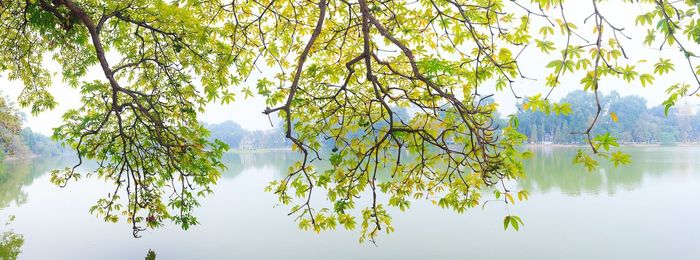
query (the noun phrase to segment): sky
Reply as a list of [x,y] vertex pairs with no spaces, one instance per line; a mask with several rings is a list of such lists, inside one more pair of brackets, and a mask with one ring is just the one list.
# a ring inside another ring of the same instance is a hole
[[[663,77],[656,76],[656,80],[653,85],[643,88],[638,82],[628,83],[620,80],[604,79],[601,83],[601,91],[606,94],[616,90],[622,95],[639,95],[646,98],[650,107],[661,104],[666,98],[665,90],[669,85],[682,81],[690,83],[694,81],[684,58],[676,48],[661,50],[640,45],[647,30],[634,25],[634,18],[645,9],[639,4],[624,4],[619,1],[609,1],[599,4],[602,13],[609,21],[619,27],[625,28],[624,32],[633,39],[622,41],[624,47],[632,60],[645,59],[649,62],[637,65],[641,70],[651,71],[652,66],[660,57],[671,58],[676,65],[676,71]],[[200,120],[209,123],[218,123],[229,120],[235,121],[247,130],[263,130],[272,128],[268,118],[261,113],[265,108],[264,100],[259,97],[243,99],[243,95],[239,93],[237,100],[228,105],[213,103],[208,105],[205,113],[200,115]],[[42,134],[50,135],[53,128],[62,124],[61,116],[66,110],[81,106],[79,91],[70,87],[60,79],[60,75],[56,72],[51,91],[59,105],[56,109],[32,116],[28,109],[20,109],[26,114],[25,125]],[[537,80],[518,79],[514,84],[514,90],[520,96],[530,96],[548,91],[544,84],[544,79],[550,70],[544,67],[552,60],[559,58],[560,54],[544,55],[530,45],[520,57],[519,62],[524,75]],[[584,19],[594,11],[589,1],[576,0],[565,2],[564,9],[569,21],[577,24],[582,34],[591,38],[592,19],[582,25]],[[499,111],[504,115],[515,113],[517,100],[510,91],[496,92],[493,87],[483,86],[479,91],[484,94],[493,93],[496,102],[500,104]],[[580,75],[565,75],[560,86],[555,89],[551,96],[551,100],[558,100],[573,90],[582,89],[579,83]],[[20,81],[8,81],[6,75],[0,74],[0,90],[12,100],[16,100],[24,85]],[[97,66],[90,70],[87,80],[100,79],[104,76]],[[43,63],[50,70],[58,72],[58,65],[47,57]],[[700,103],[700,97],[688,97],[680,101],[695,104]],[[565,45],[565,37],[554,38],[555,43],[559,46]],[[691,52],[700,53],[696,43],[688,46]],[[253,75],[245,84],[255,85],[255,79],[261,75]],[[241,87],[231,87],[234,92],[239,92]]]

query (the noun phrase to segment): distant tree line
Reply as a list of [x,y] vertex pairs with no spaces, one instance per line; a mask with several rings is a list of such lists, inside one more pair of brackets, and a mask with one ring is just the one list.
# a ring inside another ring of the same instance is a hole
[[[249,150],[269,148],[286,148],[291,147],[290,141],[286,139],[282,128],[278,127],[270,130],[262,130],[250,131],[243,128],[237,123],[232,121],[227,121],[217,124],[207,124],[206,126],[211,132],[211,139],[218,139],[228,144],[233,150]],[[27,127],[16,133],[8,134],[4,137],[2,153],[3,157],[9,156],[17,158],[23,158],[35,156],[53,156],[62,154],[68,152],[66,149],[49,137],[31,130],[32,129]]]
[[54,156],[63,154],[68,151],[59,144],[59,143],[44,135],[34,132],[29,127],[22,129],[18,134],[13,135],[3,143],[2,157],[24,158],[36,156]]
[[[593,130],[594,134],[603,134],[607,132],[616,137],[620,143],[651,143],[672,144],[678,142],[700,142],[700,114],[696,113],[691,105],[685,104],[680,104],[666,111],[662,105],[647,108],[647,102],[644,98],[637,96],[620,96],[618,92],[613,92],[608,95],[599,94],[600,100],[604,112]],[[528,143],[535,143],[579,144],[585,141],[580,133],[586,129],[595,115],[596,104],[592,93],[578,90],[570,93],[560,101],[569,104],[572,112],[567,115],[546,114],[540,111],[535,112],[525,109],[519,104],[517,115],[519,122],[518,130],[528,136]]]
[[[696,113],[691,106],[681,104],[669,110],[666,117],[663,105],[648,108],[644,98],[637,96],[620,96],[616,91],[606,95],[600,95],[600,100],[605,112],[593,131],[597,134],[609,132],[623,143],[653,143],[672,144],[678,142],[700,142],[700,113]],[[595,114],[595,102],[592,93],[578,90],[570,93],[560,101],[569,104],[572,112],[565,116],[552,113],[548,115],[543,112],[523,109],[522,104],[518,105],[517,115],[519,122],[518,130],[528,136],[528,143],[580,144],[585,141],[581,135],[576,133],[586,129]],[[276,127],[272,129],[251,131],[245,129],[239,124],[230,120],[215,124],[205,124],[211,133],[211,139],[218,139],[228,144],[232,149],[245,150],[272,148],[291,148],[291,142],[286,138],[282,127]],[[63,154],[66,150],[49,137],[32,131],[30,128],[25,128],[16,134],[5,135],[4,154],[20,157],[35,155],[49,156]],[[397,119],[410,120],[410,114],[405,108],[397,108]],[[332,148],[334,141],[320,136],[323,146]],[[505,121],[496,113],[496,124],[504,125]],[[350,135],[367,134],[359,131]],[[493,102],[489,99],[485,102]]]
[[218,139],[228,144],[231,149],[250,150],[268,148],[284,148],[291,147],[291,143],[285,136],[283,128],[277,127],[270,130],[263,130],[249,131],[241,127],[238,123],[231,121],[227,121],[217,124],[207,124],[205,125],[211,133],[211,139]]
[[[243,128],[236,122],[228,120],[217,124],[204,124],[208,128],[211,134],[210,139],[218,139],[228,144],[232,149],[247,150],[270,148],[291,148],[292,142],[285,137],[284,129],[281,124],[275,124],[275,128],[268,130],[260,130],[250,131]],[[396,121],[402,120],[408,122],[411,118],[411,116],[406,108],[400,107],[396,107],[393,116]],[[335,139],[331,137],[320,135],[318,138],[323,148],[330,150],[335,147]],[[360,127],[358,130],[347,133],[346,137],[349,138],[366,135],[371,131],[368,124],[366,127]],[[374,127],[380,129],[389,125],[383,122],[378,122]]]
[[14,103],[0,92],[0,158],[5,158],[9,156],[17,158],[28,157],[39,155],[59,155],[65,151],[59,144],[48,137],[34,132],[29,128],[21,128],[25,115],[16,108]]
[[[616,92],[612,92],[608,95],[598,94],[604,112],[593,130],[593,134],[603,134],[607,132],[616,137],[619,143],[666,144],[700,142],[700,113],[696,113],[691,105],[679,104],[669,109],[667,116],[663,105],[648,108],[646,100],[642,97],[633,95],[629,96],[622,96]],[[578,90],[568,94],[559,102],[568,104],[572,111],[566,115],[547,114],[544,112],[525,109],[519,103],[517,115],[519,123],[518,130],[528,136],[528,143],[582,144],[586,141],[580,133],[586,129],[595,115],[596,104],[592,93]],[[205,125],[211,132],[211,138],[220,140],[228,144],[233,149],[243,149],[286,148],[291,146],[291,142],[285,138],[282,126],[269,130],[249,131],[243,128],[237,123],[230,120],[216,124]],[[397,108],[396,120],[411,120],[411,114],[404,108]],[[332,149],[335,143],[333,139],[319,136],[323,147]],[[507,123],[496,111],[494,123],[503,126]],[[359,131],[348,133],[349,136],[367,134],[362,127]],[[486,99],[484,103],[492,103],[493,99]]]
[[37,155],[47,155],[51,156],[63,154],[67,152],[59,143],[48,137],[39,133],[33,132],[29,127],[23,129],[20,133],[21,139],[23,143],[32,154]]

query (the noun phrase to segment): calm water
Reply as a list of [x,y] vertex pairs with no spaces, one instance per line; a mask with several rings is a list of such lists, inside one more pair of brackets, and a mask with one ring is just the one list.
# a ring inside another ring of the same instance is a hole
[[[283,152],[227,155],[226,161],[229,169],[216,187],[214,195],[203,201],[197,213],[202,223],[186,232],[172,226],[144,233],[141,239],[133,239],[128,224],[107,224],[88,213],[88,209],[97,198],[109,191],[101,182],[83,180],[62,190],[50,184],[47,170],[67,166],[74,162],[71,158],[40,159],[26,162],[10,162],[0,174],[0,230],[10,230],[25,237],[20,259],[143,259],[149,248],[157,252],[160,259],[466,259],[700,259],[700,147],[673,147],[669,148],[630,148],[635,165],[615,169],[608,167],[590,173],[570,163],[574,150],[566,148],[544,148],[535,150],[537,158],[527,163],[529,177],[513,185],[530,190],[530,200],[511,208],[511,212],[521,216],[526,224],[519,232],[503,231],[502,220],[505,213],[501,205],[491,204],[486,206],[486,210],[474,209],[462,215],[434,206],[429,201],[417,200],[407,212],[393,214],[396,233],[379,237],[378,246],[358,243],[359,232],[339,230],[317,234],[298,230],[286,207],[275,207],[275,195],[263,192],[263,188],[270,180],[281,177],[294,159],[293,153]],[[17,219],[7,227],[1,225],[11,214]]]

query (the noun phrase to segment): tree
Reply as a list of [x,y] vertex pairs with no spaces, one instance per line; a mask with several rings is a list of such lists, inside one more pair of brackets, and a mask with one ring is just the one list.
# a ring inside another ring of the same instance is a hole
[[[60,64],[63,80],[81,89],[83,108],[69,111],[64,115],[66,124],[56,129],[54,136],[76,151],[80,162],[74,168],[54,171],[52,181],[63,186],[71,179],[82,176],[74,170],[82,163],[84,157],[98,161],[100,167],[95,171],[96,175],[114,184],[115,190],[99,201],[91,210],[109,221],[116,221],[118,215],[125,214],[132,224],[135,237],[144,226],[153,227],[159,226],[163,219],[171,219],[185,228],[197,222],[190,212],[197,204],[195,197],[210,192],[209,185],[216,182],[223,167],[219,159],[226,147],[222,142],[211,142],[207,140],[208,131],[197,122],[196,113],[209,100],[220,94],[217,90],[231,82],[227,72],[229,56],[218,55],[232,48],[215,43],[209,35],[213,29],[203,25],[203,20],[210,15],[203,10],[184,8],[160,2],[44,1],[2,1],[2,22],[0,63],[11,79],[21,80],[26,85],[18,101],[21,106],[30,106],[33,114],[57,106],[47,88],[51,85],[49,71],[40,64],[45,53],[54,52],[53,59]],[[89,66],[99,64],[105,81],[84,81]],[[111,65],[106,51],[116,51],[120,57],[117,63]],[[194,87],[194,76],[205,90],[203,95]],[[125,190],[127,204],[122,206],[119,200]],[[165,186],[172,190],[172,197],[165,193]],[[170,215],[169,207],[176,213]]]
[[50,138],[41,134],[33,132],[30,128],[24,128],[20,133],[21,138],[24,145],[28,148],[31,153],[35,155],[52,156],[64,154],[66,151],[56,142]]
[[[516,95],[516,79],[526,79],[518,59],[527,46],[534,45],[540,52],[558,57],[547,64],[546,93],[529,97],[522,108],[565,116],[571,112],[569,105],[550,102],[549,97],[565,76],[580,79],[582,89],[590,93],[594,117],[577,119],[569,127],[591,147],[578,153],[574,161],[594,169],[597,158],[608,158],[617,164],[629,161],[628,156],[610,149],[618,144],[613,136],[593,131],[605,111],[598,94],[602,78],[617,78],[646,85],[675,68],[670,59],[661,59],[649,73],[625,59],[630,57],[619,40],[627,34],[607,20],[598,0],[589,1],[592,14],[584,21],[569,21],[562,0],[507,1],[499,0],[481,1],[431,0],[408,1],[340,0],[298,1],[190,1],[0,0],[0,63],[10,79],[21,80],[25,86],[18,103],[37,113],[57,106],[48,89],[51,84],[50,72],[40,62],[48,53],[60,65],[63,80],[81,91],[84,107],[66,112],[64,125],[56,129],[54,137],[76,151],[80,162],[75,167],[53,172],[53,181],[61,186],[81,176],[76,170],[84,157],[100,162],[95,174],[114,184],[114,189],[91,210],[109,221],[117,221],[119,213],[127,215],[135,236],[145,227],[157,227],[169,219],[185,228],[198,222],[190,211],[198,205],[196,197],[207,194],[220,175],[225,144],[207,139],[209,133],[196,119],[208,102],[232,102],[235,94],[227,88],[236,85],[245,96],[265,97],[268,107],[262,113],[281,116],[286,136],[303,156],[286,177],[267,187],[298,216],[300,227],[317,231],[341,225],[352,230],[359,219],[363,239],[372,239],[382,230],[393,231],[386,206],[408,209],[411,198],[434,198],[437,205],[462,212],[483,202],[482,186],[494,187],[496,199],[510,205],[516,200],[503,181],[523,176],[522,160],[530,156],[515,149],[526,137],[517,132],[518,118],[511,117],[506,125],[493,124],[497,104],[485,102],[487,85]],[[647,11],[636,19],[641,26],[654,26],[643,43],[679,48],[697,80],[694,55],[685,48],[699,39],[694,1],[641,0]],[[671,85],[667,111],[682,96],[695,93],[687,82]],[[311,197],[323,189],[333,207],[315,207]],[[86,81],[87,70],[97,64],[105,77],[96,81]],[[262,66],[266,72],[252,90],[246,79]],[[522,224],[517,216],[505,216],[505,227]],[[322,139],[334,141],[330,154],[320,150]],[[330,169],[314,168],[314,160],[329,159]],[[408,119],[398,114],[404,107],[417,111]],[[356,199],[362,195],[370,196],[369,203]],[[377,193],[385,193],[389,200],[384,202]],[[385,181],[377,181],[382,174],[389,176]],[[555,43],[556,38],[565,39],[565,44]]]
[[15,149],[12,149],[14,144],[16,146],[16,138],[21,129],[21,118],[19,113],[13,105],[4,97],[0,97],[0,147],[2,147],[2,151],[5,154],[12,154]]
[[[21,249],[24,244],[24,239],[23,235],[15,233],[10,230],[4,230],[0,235],[0,258],[2,259],[15,260],[21,252]],[[14,216],[11,216],[8,221],[8,222],[4,224],[5,228],[14,220]]]
[[226,143],[231,147],[239,147],[242,138],[247,134],[243,128],[238,124],[232,121],[226,121],[219,124],[206,125],[210,132],[211,130],[211,137],[222,141]]
[[156,255],[155,251],[154,251],[150,249],[149,250],[145,258],[147,260],[154,260],[156,259]]
[[530,126],[531,132],[529,139],[529,141],[533,143],[537,143],[540,141],[538,137],[538,135],[539,137],[541,132],[539,130],[538,132],[537,124],[534,124]]

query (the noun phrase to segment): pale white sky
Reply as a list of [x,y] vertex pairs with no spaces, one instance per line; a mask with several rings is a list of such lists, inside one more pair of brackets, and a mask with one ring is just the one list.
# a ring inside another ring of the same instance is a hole
[[[681,53],[674,49],[659,51],[657,46],[653,48],[641,46],[646,30],[634,25],[635,16],[643,11],[640,4],[625,4],[616,1],[598,4],[607,19],[617,26],[626,28],[625,33],[633,38],[632,40],[621,40],[631,60],[646,59],[648,63],[637,66],[648,71],[661,56],[672,59],[676,64],[676,71],[657,78],[653,85],[642,88],[638,81],[629,84],[620,80],[605,80],[601,82],[601,89],[604,94],[614,90],[623,95],[640,95],[648,100],[648,106],[660,105],[667,97],[665,90],[669,85],[682,81],[693,83],[692,75]],[[243,99],[243,95],[239,94],[237,100],[230,105],[210,104],[200,119],[209,123],[216,123],[228,120],[233,120],[249,130],[262,130],[271,128],[268,118],[261,113],[265,107],[264,100],[260,98]],[[56,73],[54,84],[50,89],[59,104],[58,108],[32,116],[28,109],[22,109],[27,115],[25,125],[40,133],[51,135],[52,129],[62,123],[61,116],[68,109],[77,107],[81,105],[79,92],[61,81],[60,74]],[[560,54],[543,55],[533,46],[528,47],[518,60],[525,76],[539,80],[517,80],[514,85],[516,93],[521,96],[529,96],[540,93],[546,93],[548,89],[544,85],[544,79],[550,70],[544,66],[554,59],[560,59]],[[593,9],[589,1],[574,0],[564,4],[568,21],[577,24],[581,34],[592,40],[592,20],[582,25],[583,19],[592,13]],[[579,82],[580,75],[564,75],[561,86],[556,89],[550,98],[557,101],[572,90],[581,89]],[[499,109],[503,115],[514,113],[516,100],[509,91],[496,93],[495,99],[501,105]],[[22,83],[17,81],[8,81],[5,74],[0,79],[0,90],[15,101],[22,88]],[[103,73],[96,67],[90,71],[89,79],[102,79]],[[681,101],[697,104],[700,98],[689,97]],[[695,43],[685,46],[695,53],[700,53]],[[57,69],[57,64],[51,61],[45,61],[46,67]],[[256,80],[260,75],[253,75],[246,84],[254,85]],[[481,93],[494,92],[487,85],[480,89]],[[560,37],[555,40],[559,46],[563,46],[565,39]],[[232,89],[236,92],[240,94],[240,89]]]

